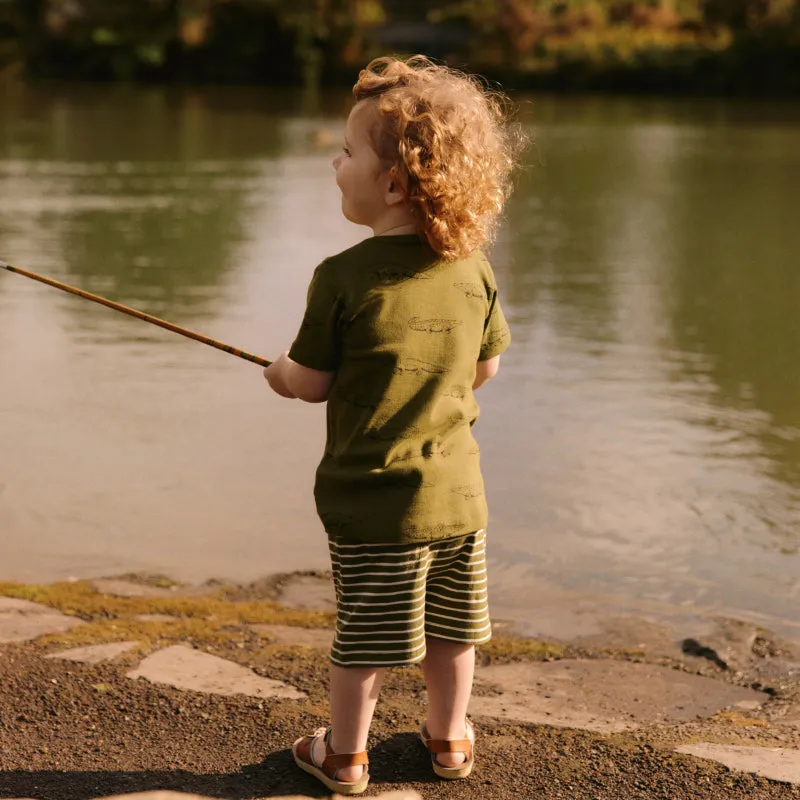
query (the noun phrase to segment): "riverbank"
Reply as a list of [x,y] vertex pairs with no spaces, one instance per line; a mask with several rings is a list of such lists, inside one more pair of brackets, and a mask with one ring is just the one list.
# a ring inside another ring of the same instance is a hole
[[[294,767],[288,747],[295,736],[326,722],[327,649],[331,638],[330,584],[324,573],[293,573],[242,586],[182,586],[162,578],[129,575],[107,580],[46,585],[0,583],[0,707],[7,710],[0,718],[0,796],[64,800],[165,788],[230,799],[325,793]],[[800,648],[768,631],[726,619],[702,641],[673,641],[663,627],[631,618],[593,643],[523,638],[497,624],[494,641],[480,650],[472,715],[479,731],[478,768],[468,781],[457,784],[435,781],[414,733],[424,716],[424,688],[417,668],[390,670],[378,709],[370,745],[372,781],[368,797],[394,789],[417,790],[424,798],[637,798],[766,798],[782,800],[796,797],[800,778]],[[734,769],[690,753],[713,756]]]
[[548,4],[511,0],[501,3],[401,3],[390,0],[356,0],[347,4],[331,2],[300,10],[289,4],[225,0],[184,7],[180,1],[143,7],[132,0],[121,0],[114,4],[59,4],[43,1],[28,9],[23,3],[0,3],[0,73],[11,67],[37,78],[202,84],[351,85],[358,70],[376,54],[419,52],[469,68],[516,90],[598,91],[765,96],[794,96],[800,92],[800,9],[793,0],[776,3],[748,0],[733,3],[657,0],[646,2],[579,0]]

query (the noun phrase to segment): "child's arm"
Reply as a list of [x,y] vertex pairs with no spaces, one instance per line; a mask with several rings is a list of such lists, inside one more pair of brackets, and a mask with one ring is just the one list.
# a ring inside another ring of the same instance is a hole
[[303,366],[292,360],[284,353],[271,365],[264,370],[264,376],[273,390],[280,395],[293,399],[297,398],[310,403],[319,403],[327,400],[336,373],[316,370]]
[[472,388],[474,391],[496,375],[499,369],[500,355],[495,356],[495,357],[477,362],[476,373]]

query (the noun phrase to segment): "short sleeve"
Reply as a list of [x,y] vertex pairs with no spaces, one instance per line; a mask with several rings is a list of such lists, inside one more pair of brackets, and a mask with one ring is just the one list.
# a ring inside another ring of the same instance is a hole
[[484,332],[478,361],[486,361],[502,353],[509,345],[511,341],[511,334],[499,301],[496,288],[487,287],[489,300],[489,309],[484,328]]
[[324,262],[316,268],[308,288],[306,310],[298,333],[289,351],[289,358],[302,366],[321,371],[336,371],[339,365],[340,353],[339,321],[341,312],[341,304],[339,294],[329,274],[330,267]]

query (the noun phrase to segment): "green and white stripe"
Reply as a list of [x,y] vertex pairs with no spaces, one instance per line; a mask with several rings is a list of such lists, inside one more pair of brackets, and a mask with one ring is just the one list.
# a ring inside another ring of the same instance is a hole
[[360,542],[332,536],[329,542],[337,605],[337,623],[331,659],[337,666],[401,666],[420,662],[425,658],[425,636],[478,645],[491,639],[491,626],[488,609],[485,555],[485,532],[481,530],[464,536],[421,544],[383,545]]

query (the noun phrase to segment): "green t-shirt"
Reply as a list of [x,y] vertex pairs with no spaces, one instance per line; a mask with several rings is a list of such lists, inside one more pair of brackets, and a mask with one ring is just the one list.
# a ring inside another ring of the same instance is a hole
[[318,265],[309,287],[306,311],[299,332],[288,354],[292,360],[311,369],[336,372],[327,405],[327,443],[317,471],[314,493],[318,512],[328,534],[377,543],[422,542],[461,535],[486,527],[488,515],[479,461],[479,449],[470,431],[480,412],[472,390],[477,362],[499,355],[510,343],[510,333],[499,303],[492,267],[479,250],[458,261],[444,262],[416,235],[372,237]]

